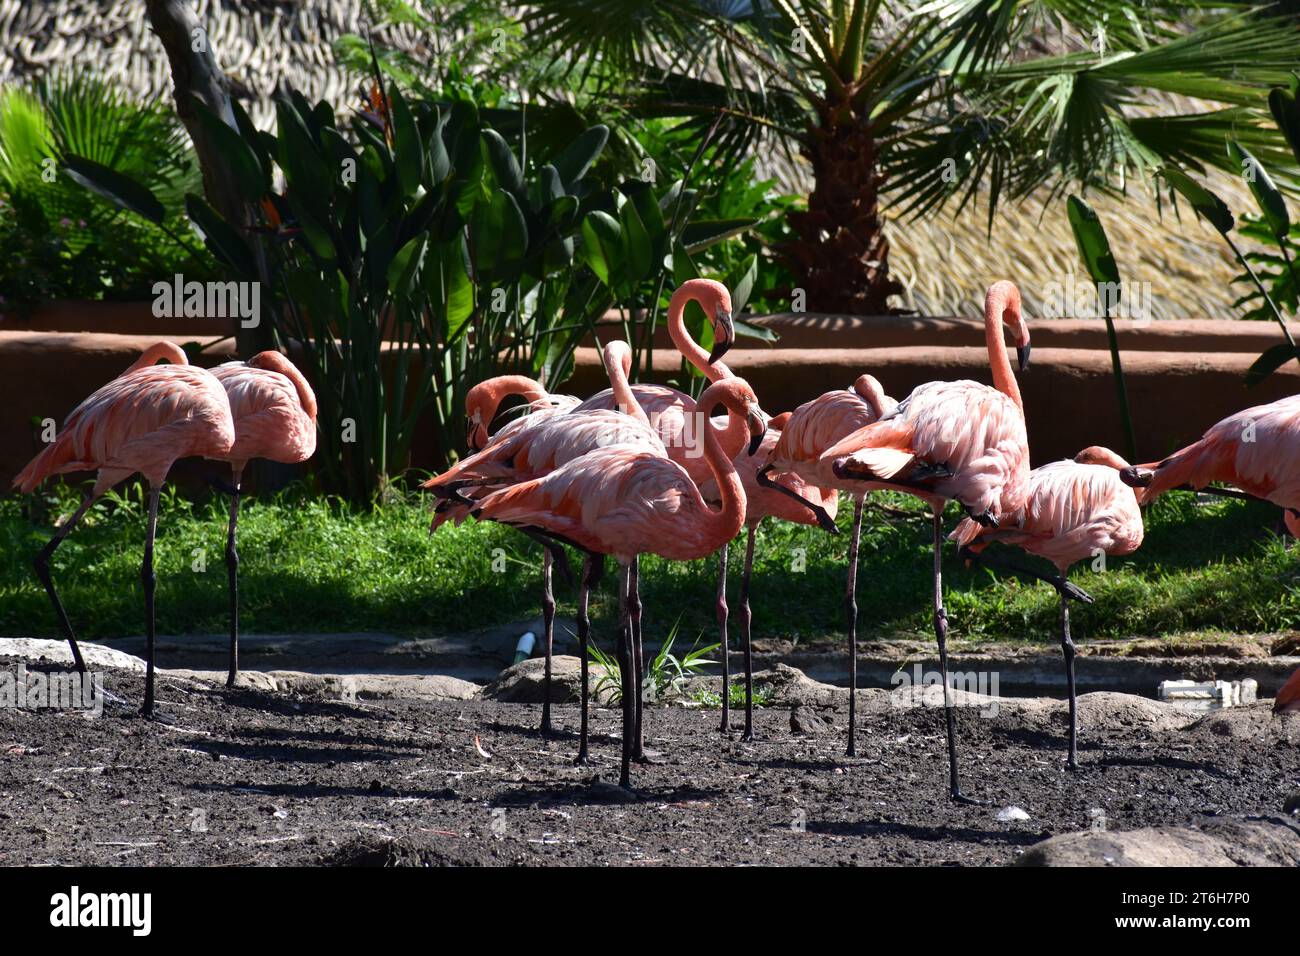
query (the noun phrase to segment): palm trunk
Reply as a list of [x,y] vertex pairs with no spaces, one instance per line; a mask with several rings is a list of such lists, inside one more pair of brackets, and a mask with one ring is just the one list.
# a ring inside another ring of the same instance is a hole
[[803,153],[813,166],[814,184],[806,212],[793,213],[788,217],[797,237],[780,249],[806,296],[809,310],[858,314],[889,314],[889,296],[901,294],[904,288],[888,274],[888,243],[879,209],[879,194],[884,178],[877,165],[876,142],[869,122],[850,107],[829,110],[808,130]]

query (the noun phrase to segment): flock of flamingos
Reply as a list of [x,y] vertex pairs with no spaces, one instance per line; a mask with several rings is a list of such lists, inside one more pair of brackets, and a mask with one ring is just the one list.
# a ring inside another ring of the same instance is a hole
[[[670,387],[629,383],[632,353],[624,341],[609,342],[602,352],[611,387],[585,401],[547,393],[539,383],[521,376],[501,376],[476,385],[467,396],[469,456],[423,485],[437,498],[433,526],[470,517],[511,525],[542,543],[547,693],[541,729],[550,731],[550,659],[555,607],[552,567],[568,570],[562,544],[584,555],[577,609],[583,684],[578,762],[588,762],[588,598],[609,554],[619,563],[623,721],[620,785],[628,788],[630,762],[644,759],[641,690],[643,665],[638,560],[643,553],[684,561],[720,554],[717,608],[726,648],[726,555],[743,526],[747,531],[740,620],[746,668],[745,739],[752,739],[752,686],[748,597],[756,527],[766,516],[834,531],[839,492],[855,502],[846,585],[850,688],[856,688],[856,566],[865,494],[877,490],[906,491],[930,505],[933,515],[933,619],[944,686],[951,796],[964,801],[959,782],[953,698],[949,688],[941,568],[942,510],[954,500],[966,515],[950,534],[964,558],[1044,580],[1060,593],[1060,633],[1070,694],[1069,767],[1078,766],[1073,643],[1069,631],[1069,601],[1092,598],[1067,580],[1068,568],[1085,557],[1131,554],[1143,541],[1141,505],[1170,489],[1201,489],[1218,482],[1284,507],[1287,529],[1300,537],[1300,396],[1246,409],[1212,426],[1201,439],[1160,462],[1133,466],[1102,446],[1031,470],[1022,399],[1004,340],[1004,325],[1014,339],[1021,372],[1029,362],[1030,338],[1015,285],[999,280],[986,293],[984,322],[993,386],[967,381],[924,383],[899,403],[870,375],[770,419],[750,386],[719,361],[734,339],[729,292],[717,281],[688,280],[671,297],[667,329],[681,354],[710,380],[697,401]],[[231,463],[232,473],[227,559],[231,605],[230,684],[237,675],[237,528],[241,471],[253,457],[297,464],[315,453],[317,405],[309,384],[295,366],[275,351],[207,370],[188,364],[183,350],[162,341],[73,410],[56,437],[13,481],[26,494],[51,475],[96,470],[98,478],[73,516],[58,528],[34,562],[80,671],[85,663],[49,573],[51,555],[103,492],[138,472],[150,487],[142,577],[145,602],[147,670],[143,714],[153,715],[155,638],[153,550],[160,488],[176,460],[194,455]],[[997,540],[1046,558],[1059,570],[1053,576],[991,559],[983,549]],[[692,299],[710,316],[716,345],[710,355],[690,337],[682,315]],[[491,434],[499,406],[509,396],[523,397],[526,412]],[[1279,692],[1275,710],[1300,710],[1300,671]],[[855,695],[850,693],[847,753],[854,755]],[[730,730],[724,683],[722,730]]]

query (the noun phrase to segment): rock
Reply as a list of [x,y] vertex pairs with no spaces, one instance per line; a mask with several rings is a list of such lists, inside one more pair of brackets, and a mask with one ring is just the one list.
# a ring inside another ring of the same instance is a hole
[[1092,831],[1058,835],[1030,847],[1017,863],[1024,866],[1300,866],[1300,823],[1271,817],[1265,818],[1207,820],[1199,827],[1158,827],[1119,832]]
[[[545,661],[541,658],[533,658],[521,662],[503,670],[497,678],[482,689],[481,696],[486,699],[518,703],[541,703],[544,699],[544,679]],[[578,700],[581,690],[581,661],[577,656],[559,655],[552,658],[551,702],[556,703]],[[604,674],[604,668],[591,664],[589,682],[593,700],[609,694],[597,694],[597,685]]]
[[[66,640],[23,638],[0,638],[0,656],[9,656],[35,662],[43,660],[52,663],[72,665],[73,661],[71,650]],[[145,662],[137,657],[99,644],[78,642],[80,650],[88,668],[109,667],[137,673],[145,673]]]
[[1240,740],[1253,740],[1267,746],[1278,744],[1300,745],[1300,719],[1286,715],[1275,717],[1271,711],[1271,702],[1265,701],[1248,706],[1236,707],[1214,712],[1201,717],[1187,729],[1189,734],[1222,736]]
[[1021,807],[1013,805],[1010,805],[998,811],[995,818],[1000,822],[1023,822],[1030,820],[1030,814]]
[[832,724],[818,714],[816,710],[806,705],[797,704],[791,709],[789,721],[792,732],[802,736],[816,736],[830,733],[833,729]]
[[813,680],[798,669],[778,662],[771,670],[757,672],[754,676],[755,683],[766,685],[772,691],[772,705],[779,706],[833,707],[840,703],[847,704],[847,690]]

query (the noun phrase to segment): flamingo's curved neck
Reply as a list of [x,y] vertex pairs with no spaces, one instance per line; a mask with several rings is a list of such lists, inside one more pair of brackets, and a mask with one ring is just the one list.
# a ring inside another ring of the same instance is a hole
[[549,394],[540,382],[523,375],[502,375],[490,379],[478,386],[483,389],[485,396],[483,410],[484,424],[490,423],[495,417],[501,403],[508,397],[514,395],[520,396],[529,403],[547,399]]
[[623,341],[613,341],[606,346],[604,352],[604,363],[616,403],[621,411],[648,426],[650,425],[648,417],[635,396],[629,383],[632,357],[630,348]]
[[1003,313],[1013,309],[1018,310],[1019,302],[1012,303],[1009,296],[1003,293],[990,293],[985,303],[985,335],[994,386],[1013,400],[1023,413],[1024,407],[1019,387],[1009,361],[1004,338],[1003,325]]
[[671,297],[668,310],[667,323],[669,335],[675,346],[687,361],[713,382],[732,377],[730,372],[721,362],[709,365],[709,354],[695,341],[686,328],[684,320],[684,311],[688,301],[698,301],[691,291],[682,286]]
[[[718,436],[719,430],[706,418],[704,441],[704,455],[718,488],[721,506],[717,512],[705,506],[709,537],[718,547],[734,538],[744,523],[747,503],[742,483],[732,461],[733,455],[728,455]],[[705,389],[697,409],[705,414],[720,401],[720,388],[725,388],[727,383],[723,382]],[[744,416],[728,408],[728,427],[723,433],[729,435],[739,422],[740,429],[745,429]]]
[[123,374],[128,374],[135,371],[152,366],[160,359],[165,358],[170,363],[176,365],[189,365],[186,355],[182,349],[174,343],[165,340],[154,344],[144,351],[140,356]]
[[301,407],[307,416],[314,422],[317,417],[318,407],[314,393],[305,377],[293,362],[279,352],[273,350],[260,353],[249,360],[249,365],[262,368],[282,374],[290,380],[296,390]]

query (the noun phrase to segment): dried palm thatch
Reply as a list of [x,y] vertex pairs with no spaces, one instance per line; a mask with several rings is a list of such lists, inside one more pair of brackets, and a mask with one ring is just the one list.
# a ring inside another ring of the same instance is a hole
[[[944,215],[890,223],[892,273],[905,287],[901,304],[926,314],[979,314],[982,289],[994,278],[1011,277],[1020,284],[1030,314],[1042,314],[1068,275],[1082,276],[1062,197],[1050,197],[1045,190],[1018,204],[1000,206],[989,237],[983,210],[969,208],[957,219]],[[335,60],[331,43],[345,33],[363,33],[370,23],[361,0],[195,0],[219,60],[256,123],[269,126],[274,113],[270,97],[279,83],[288,82],[312,99],[327,99],[338,109],[355,104],[356,78]],[[151,32],[139,0],[0,0],[0,82],[31,79],[62,67],[88,72],[148,101],[171,94],[167,58]],[[1090,198],[1102,219],[1126,281],[1149,284],[1149,311],[1151,318],[1237,317],[1231,303],[1240,290],[1228,285],[1237,268],[1222,241],[1188,212],[1181,222],[1169,210],[1159,219],[1153,198],[1138,189],[1125,201],[1099,196]],[[379,26],[374,33],[384,44],[426,63],[432,59],[427,40],[414,25]],[[764,170],[791,191],[807,193],[809,171],[803,163],[777,160]],[[1208,181],[1235,211],[1254,208],[1245,185],[1218,174]],[[1187,102],[1160,104],[1186,110]]]

